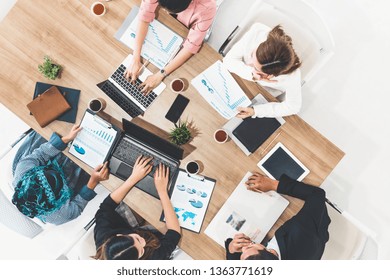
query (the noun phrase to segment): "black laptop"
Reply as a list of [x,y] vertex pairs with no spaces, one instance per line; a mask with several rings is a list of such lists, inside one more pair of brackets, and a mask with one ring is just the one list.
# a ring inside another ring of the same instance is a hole
[[124,132],[123,132],[111,153],[111,157],[109,161],[110,172],[114,175],[124,180],[125,180],[131,175],[134,164],[139,155],[152,156],[153,169],[144,179],[137,183],[136,187],[157,198],[159,197],[154,184],[154,175],[156,168],[160,162],[169,168],[169,182],[177,174],[180,163],[183,157],[183,149],[176,145],[156,135],[133,123],[125,119],[122,119]]

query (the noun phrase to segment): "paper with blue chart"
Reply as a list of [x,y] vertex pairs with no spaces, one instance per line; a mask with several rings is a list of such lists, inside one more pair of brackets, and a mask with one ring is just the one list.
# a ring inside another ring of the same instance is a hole
[[192,84],[206,101],[222,116],[227,119],[231,119],[238,113],[237,108],[238,106],[245,107],[251,105],[251,102],[244,92],[237,83],[227,69],[226,69],[221,61],[218,61],[211,66],[191,81]]
[[83,128],[72,142],[70,147],[69,152],[70,153],[87,164],[93,168],[104,162],[110,149],[114,143],[116,137],[118,132],[113,128],[106,122],[93,114],[86,111],[86,112],[80,125]]
[[[146,59],[147,59],[157,67],[161,69],[174,57],[180,48],[183,42],[183,38],[155,19],[149,25],[148,31],[142,47],[141,56]],[[129,26],[124,30],[119,39],[120,41],[129,47],[134,50],[136,33],[138,22],[138,16],[135,16]],[[134,13],[138,13],[138,8],[134,7],[131,12]]]
[[170,187],[172,188],[171,201],[181,227],[196,232],[200,232],[201,228],[208,206],[215,184],[215,180],[211,180],[207,178],[200,180],[199,177],[191,177],[184,171],[180,170],[175,183]]
[[243,233],[250,237],[253,242],[260,243],[288,205],[289,201],[276,192],[272,191],[264,193],[254,192],[247,189],[245,183],[252,174],[248,171],[236,188],[209,224],[205,231],[207,235],[223,247],[224,247],[224,241],[228,238],[232,238],[237,233]]

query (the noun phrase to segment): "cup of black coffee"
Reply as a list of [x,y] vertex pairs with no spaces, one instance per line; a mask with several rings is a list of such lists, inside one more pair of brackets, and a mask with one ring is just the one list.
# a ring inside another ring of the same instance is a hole
[[102,98],[95,98],[90,101],[88,105],[89,109],[96,113],[97,113],[105,109],[106,107],[106,101]]
[[192,175],[194,175],[198,173],[200,169],[200,168],[199,164],[195,161],[191,161],[187,163],[185,168],[187,172],[188,173]]
[[185,84],[183,80],[179,78],[172,80],[171,84],[170,82],[170,87],[173,92],[178,93],[182,92],[184,90]]
[[228,139],[228,133],[223,129],[217,129],[214,134],[214,140],[218,143],[225,143]]
[[103,16],[106,12],[106,8],[103,3],[99,2],[94,2],[91,6],[91,12],[96,16]]

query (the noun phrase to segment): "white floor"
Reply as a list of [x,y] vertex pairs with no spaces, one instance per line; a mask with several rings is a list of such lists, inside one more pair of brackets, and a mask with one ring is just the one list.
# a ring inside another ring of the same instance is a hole
[[[390,260],[390,213],[389,208],[390,186],[387,174],[390,163],[390,125],[389,105],[390,101],[388,86],[389,77],[388,65],[390,58],[390,18],[388,14],[390,3],[386,0],[369,1],[365,0],[306,0],[321,11],[334,36],[336,44],[336,54],[314,79],[304,87],[303,107],[300,116],[344,151],[346,156],[323,184],[329,198],[351,214],[375,233],[376,247],[374,242],[370,242],[371,249],[363,256],[368,259],[377,258]],[[17,242],[22,241],[8,233],[0,226],[1,236],[0,240],[1,256],[13,254],[9,242],[12,237]],[[0,118],[4,120],[4,113],[0,110]],[[0,11],[3,12],[3,0],[0,4]]]
[[18,0],[1,0],[0,3],[0,22],[1,22],[3,18],[7,15],[9,11],[13,6],[16,2]]

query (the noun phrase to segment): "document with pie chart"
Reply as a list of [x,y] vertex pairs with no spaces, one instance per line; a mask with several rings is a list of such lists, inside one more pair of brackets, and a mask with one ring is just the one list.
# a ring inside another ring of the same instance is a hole
[[[171,202],[181,227],[198,233],[200,232],[201,228],[210,200],[216,181],[213,179],[198,175],[188,175],[185,170],[180,170],[176,180],[170,187],[170,194]],[[160,220],[165,221],[163,214]]]
[[118,135],[118,131],[114,129],[111,125],[99,117],[87,110],[80,125],[82,128],[81,130],[71,144],[69,151],[69,153],[73,155],[91,167],[94,168],[105,161],[111,148],[115,142],[116,136]]

